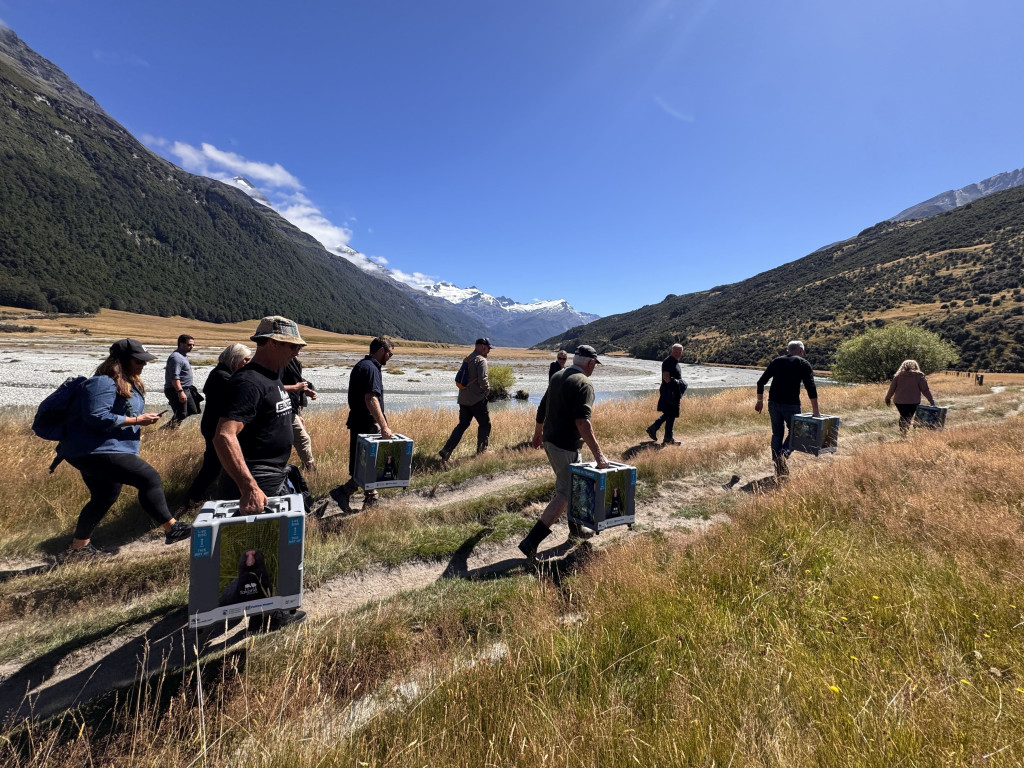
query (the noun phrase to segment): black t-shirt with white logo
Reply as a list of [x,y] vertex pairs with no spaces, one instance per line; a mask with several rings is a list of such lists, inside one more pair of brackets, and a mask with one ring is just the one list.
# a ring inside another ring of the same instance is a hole
[[284,389],[279,372],[269,370],[251,361],[232,375],[227,387],[227,405],[222,415],[226,419],[240,422],[245,425],[237,436],[246,463],[285,467],[290,456],[293,441],[291,401]]

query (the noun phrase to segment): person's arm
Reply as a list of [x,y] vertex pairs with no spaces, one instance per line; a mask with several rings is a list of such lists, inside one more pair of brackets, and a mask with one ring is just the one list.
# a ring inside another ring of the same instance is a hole
[[485,396],[489,395],[490,387],[489,388],[488,369],[487,359],[481,356],[477,358],[476,365],[477,363],[479,385],[482,391]]
[[888,408],[891,404],[891,401],[896,389],[898,377],[894,377],[889,387],[885,397],[885,404]]
[[662,372],[662,381],[663,383],[667,383],[669,382],[671,378],[668,371],[663,369]]
[[921,376],[919,385],[922,393],[927,399],[932,406],[935,406],[935,401],[930,391],[930,389],[925,376]]
[[546,415],[547,401],[547,393],[546,391],[539,405],[536,417],[536,422],[534,436],[532,442],[533,448],[538,449],[542,446],[543,440],[543,426]]
[[181,371],[183,367],[182,363],[175,357],[172,356],[171,361],[173,368],[171,387],[176,391],[179,402],[183,403],[187,401],[187,396],[180,380]]
[[576,419],[575,423],[580,435],[590,450],[597,464],[598,469],[608,468],[610,464],[601,449],[598,443],[590,419]]
[[245,426],[242,422],[221,418],[218,423],[213,443],[222,467],[240,489],[240,504],[239,511],[244,514],[259,513],[266,507],[267,498],[254,479],[245,463],[242,451],[237,436]]
[[367,393],[364,397],[364,401],[368,410],[380,428],[382,438],[389,439],[394,435],[388,426],[386,418],[381,408],[379,399],[375,393]]
[[812,412],[813,416],[818,417],[821,415],[819,409],[817,396],[810,399],[812,408]]
[[756,412],[760,413],[763,408],[763,396],[765,385],[773,377],[772,364],[769,364],[769,366],[757,381],[756,386],[757,397],[754,408]]

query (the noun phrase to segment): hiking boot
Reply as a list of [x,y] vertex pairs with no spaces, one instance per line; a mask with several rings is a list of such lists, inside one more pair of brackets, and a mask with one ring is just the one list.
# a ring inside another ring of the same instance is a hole
[[532,565],[536,563],[536,555],[539,544],[550,534],[550,530],[542,521],[538,521],[535,525],[523,540],[519,543],[518,547]]
[[682,445],[681,441],[679,441],[675,439],[666,439],[663,441],[663,445]]
[[451,454],[440,451],[438,454],[442,467],[447,468],[450,464]]
[[169,545],[190,538],[192,530],[192,525],[178,521],[173,523],[171,528],[165,532],[165,545]]
[[372,490],[364,492],[364,497],[363,508],[366,509],[374,506],[379,503],[379,495],[376,490]]
[[789,470],[787,461],[785,455],[781,454],[776,457],[774,461],[776,478],[781,479],[789,477]]
[[353,511],[350,505],[350,499],[352,494],[358,489],[358,486],[351,480],[329,492],[329,496],[336,501],[342,511],[348,513]]
[[658,437],[657,436],[657,430],[655,426],[651,425],[646,429],[646,433],[647,433],[651,440],[657,442]]
[[81,547],[76,549],[69,546],[68,549],[56,555],[56,561],[58,565],[96,560],[104,560],[113,554],[100,549],[89,543]]

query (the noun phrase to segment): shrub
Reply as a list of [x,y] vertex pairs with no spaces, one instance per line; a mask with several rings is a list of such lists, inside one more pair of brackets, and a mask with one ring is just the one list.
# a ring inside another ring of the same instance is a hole
[[490,366],[488,372],[488,378],[490,386],[490,391],[487,400],[492,401],[502,399],[508,399],[512,390],[515,385],[515,377],[511,365],[504,364],[498,365]]
[[841,344],[836,352],[831,373],[836,380],[851,382],[879,382],[891,379],[904,359],[915,359],[926,374],[959,362],[959,355],[954,346],[934,333],[921,328],[913,328],[903,324],[893,324],[882,328],[874,329]]

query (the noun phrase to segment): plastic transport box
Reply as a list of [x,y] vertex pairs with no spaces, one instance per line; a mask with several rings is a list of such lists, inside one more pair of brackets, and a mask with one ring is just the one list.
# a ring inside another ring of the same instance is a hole
[[924,428],[939,429],[944,429],[948,407],[932,406],[920,404],[917,407],[915,414],[915,420],[917,425]]
[[571,494],[569,518],[577,523],[594,531],[599,532],[615,526],[632,524],[635,520],[636,467],[612,461],[608,469],[596,469],[596,462],[583,462],[570,465],[571,481]]
[[357,451],[354,478],[355,482],[365,490],[398,487],[408,487],[410,482],[414,441],[410,438],[396,433],[389,439],[384,439],[378,434],[361,434],[357,436]]
[[816,417],[809,413],[793,415],[789,439],[789,446],[792,451],[799,451],[812,454],[816,456],[825,453],[832,453],[837,451],[840,417],[832,415],[824,415]]
[[239,500],[207,502],[192,524],[188,614],[190,628],[196,628],[231,619],[258,615],[278,610],[289,611],[300,607],[302,600],[305,512],[301,494],[268,498],[266,510],[262,514],[238,516]]

